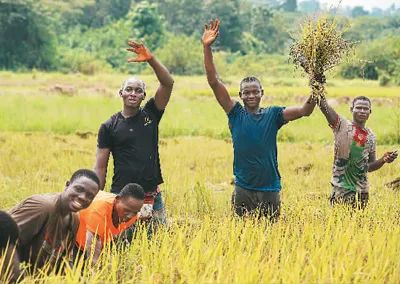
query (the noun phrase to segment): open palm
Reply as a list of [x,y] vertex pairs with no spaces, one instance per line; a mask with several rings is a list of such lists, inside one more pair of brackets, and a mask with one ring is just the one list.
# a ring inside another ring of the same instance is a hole
[[126,49],[131,52],[134,52],[137,56],[134,58],[130,58],[129,57],[128,62],[142,62],[149,61],[153,56],[151,53],[144,44],[135,42],[133,41],[128,41],[128,44],[131,48]]
[[209,46],[215,41],[219,34],[219,27],[220,23],[219,19],[215,19],[217,20],[212,20],[209,25],[205,25],[205,27],[202,38],[203,45],[208,46]]

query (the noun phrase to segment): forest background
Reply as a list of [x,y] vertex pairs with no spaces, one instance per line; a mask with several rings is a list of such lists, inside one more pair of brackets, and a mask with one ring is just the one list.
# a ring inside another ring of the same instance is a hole
[[202,52],[200,39],[204,23],[216,17],[220,18],[222,23],[220,36],[216,44],[216,60],[221,76],[249,74],[269,74],[276,77],[285,76],[293,68],[288,62],[288,48],[297,34],[302,20],[305,16],[316,17],[322,14],[329,14],[337,20],[340,27],[344,29],[346,38],[359,43],[353,55],[336,70],[335,76],[346,79],[363,78],[369,80],[379,80],[380,86],[393,85],[400,85],[400,5],[393,4],[385,8],[373,8],[368,10],[362,6],[349,7],[334,0],[329,4],[311,0],[302,1],[290,0],[281,1],[271,0],[224,0],[218,1],[196,0],[168,0],[152,1],[130,0],[102,0],[66,1],[0,0],[0,69],[16,71],[41,70],[92,75],[98,73],[113,72],[147,73],[152,72],[143,65],[126,65],[127,54],[125,51],[127,39],[142,40],[170,70],[174,75],[203,75]]

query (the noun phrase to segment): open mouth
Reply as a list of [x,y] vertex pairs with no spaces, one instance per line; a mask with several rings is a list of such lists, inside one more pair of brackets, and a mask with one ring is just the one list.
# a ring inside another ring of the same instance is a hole
[[74,210],[78,210],[76,211],[83,209],[84,207],[85,206],[81,203],[75,200],[71,202],[71,204]]

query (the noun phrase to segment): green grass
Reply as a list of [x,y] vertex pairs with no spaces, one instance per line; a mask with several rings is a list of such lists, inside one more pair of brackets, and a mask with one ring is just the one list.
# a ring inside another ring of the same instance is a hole
[[[113,114],[121,109],[121,101],[117,94],[119,85],[127,76],[117,74],[94,76],[50,74],[45,73],[33,74],[18,74],[2,72],[0,83],[0,131],[41,132],[63,134],[72,134],[78,132],[88,132],[97,133],[99,126]],[[177,77],[172,97],[160,126],[161,137],[190,136],[203,136],[226,139],[230,137],[226,116],[217,102],[203,77]],[[352,98],[358,95],[367,95],[374,99],[373,110],[368,126],[377,134],[378,143],[391,144],[400,142],[400,103],[398,95],[400,88],[382,88],[377,86],[376,82],[346,81],[333,81],[332,86],[328,86],[328,98]],[[263,101],[263,106],[274,105],[290,106],[302,104],[307,97],[308,89],[303,80],[295,78],[291,79],[265,78],[264,83],[265,95]],[[332,134],[319,110],[317,108],[312,116],[290,123],[280,131],[279,141],[292,141],[331,142]],[[239,101],[237,85],[241,78],[231,78],[226,82],[233,97]],[[154,93],[158,85],[153,76],[143,76],[147,83],[149,96]],[[348,105],[342,103],[334,108],[343,116],[351,118]],[[56,84],[67,89],[72,86],[75,92],[71,95],[65,95],[53,90]],[[282,80],[291,82],[292,86],[282,86]]]
[[[80,275],[81,264],[67,270],[65,275],[37,273],[26,277],[23,283],[238,283],[398,283],[400,272],[398,257],[400,253],[399,236],[400,192],[385,188],[384,184],[398,177],[399,165],[397,161],[370,175],[370,203],[365,211],[353,212],[341,207],[331,208],[328,203],[333,152],[333,136],[324,118],[318,109],[309,117],[287,124],[279,132],[278,159],[282,180],[282,215],[278,223],[272,225],[264,220],[239,220],[233,217],[230,202],[232,191],[232,149],[226,116],[215,100],[203,77],[177,77],[172,98],[161,124],[160,156],[165,183],[161,186],[167,209],[169,226],[156,234],[152,241],[148,241],[142,233],[126,251],[113,249],[104,253],[98,267],[85,268]],[[115,74],[88,77],[84,76],[40,73],[36,74],[17,74],[0,72],[0,209],[8,209],[26,197],[36,193],[62,191],[68,178],[78,168],[92,168],[95,160],[96,134],[100,123],[122,107],[116,93],[120,83],[126,76]],[[375,82],[349,81],[332,81],[328,87],[328,97],[343,100],[343,96],[367,95],[374,98],[373,112],[368,123],[378,137],[377,157],[381,156],[385,151],[400,148],[398,140],[399,106],[397,101],[400,88],[379,88]],[[263,105],[299,105],[309,92],[300,78],[263,78],[265,93]],[[50,90],[56,84],[73,85],[76,92],[71,96],[62,95]],[[232,95],[236,94],[239,78],[228,78],[227,82]],[[154,93],[157,86],[154,77],[145,76],[149,93]],[[342,103],[334,107],[339,113],[349,118],[349,106]],[[112,168],[110,160],[106,188],[110,187]],[[87,136],[75,134],[78,132],[91,132]],[[303,166],[310,167],[309,171],[302,170]]]

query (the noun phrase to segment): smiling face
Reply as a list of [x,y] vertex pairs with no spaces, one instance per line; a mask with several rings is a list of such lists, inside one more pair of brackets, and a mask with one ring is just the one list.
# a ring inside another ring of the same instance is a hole
[[138,108],[145,97],[146,93],[145,92],[145,85],[143,81],[139,79],[135,78],[131,78],[127,80],[126,80],[122,88],[119,92],[119,93],[123,100],[123,103],[125,107],[134,108]]
[[239,93],[240,97],[243,101],[243,102],[246,107],[247,108],[251,110],[256,109],[258,109],[260,104],[261,98],[263,95],[263,91],[261,86],[258,81],[253,81],[251,82],[243,82],[241,85],[241,89]]
[[88,207],[91,203],[98,192],[99,191],[99,187],[97,183],[91,179],[85,176],[80,176],[70,183],[67,183],[67,186],[62,194],[62,202],[65,208],[66,208],[71,212],[77,212]]
[[118,217],[119,223],[126,222],[128,221],[138,213],[143,205],[143,200],[137,199],[133,197],[127,196],[123,197],[117,196],[116,199],[117,197],[115,204],[115,209]]
[[371,106],[369,101],[365,100],[357,99],[359,100],[354,101],[351,111],[353,115],[353,121],[358,124],[364,125],[368,119],[371,112]]

